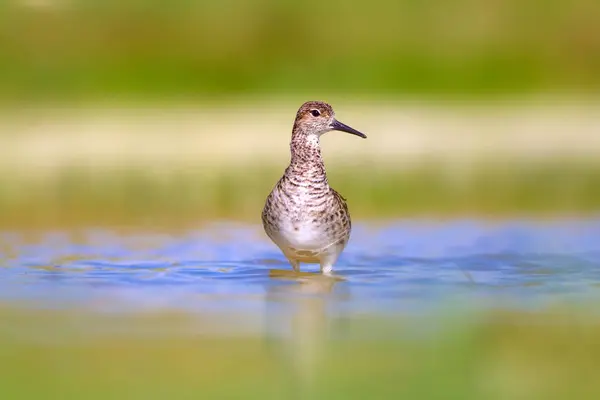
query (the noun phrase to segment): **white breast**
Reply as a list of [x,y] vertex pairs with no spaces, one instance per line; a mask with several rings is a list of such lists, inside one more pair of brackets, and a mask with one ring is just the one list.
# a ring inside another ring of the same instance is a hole
[[328,244],[328,240],[327,236],[322,228],[319,224],[313,223],[312,220],[308,221],[294,221],[285,219],[280,222],[278,235],[282,243],[280,243],[299,250],[319,250]]

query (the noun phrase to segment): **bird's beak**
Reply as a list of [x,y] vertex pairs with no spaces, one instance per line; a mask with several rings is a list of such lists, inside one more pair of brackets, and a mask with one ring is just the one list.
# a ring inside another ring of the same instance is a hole
[[330,125],[331,129],[339,131],[341,131],[353,134],[363,138],[367,138],[368,137],[364,134],[334,119]]

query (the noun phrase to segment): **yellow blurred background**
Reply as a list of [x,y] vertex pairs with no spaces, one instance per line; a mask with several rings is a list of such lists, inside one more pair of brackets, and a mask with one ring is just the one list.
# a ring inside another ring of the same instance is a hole
[[287,164],[290,129],[298,106],[309,99],[330,101],[340,120],[369,134],[364,142],[333,132],[323,138],[324,154],[332,183],[349,198],[357,218],[387,218],[416,215],[582,214],[600,209],[600,172],[596,155],[600,149],[597,91],[600,86],[600,8],[595,1],[490,0],[415,1],[376,0],[368,5],[338,1],[313,4],[268,0],[257,1],[229,0],[221,2],[149,1],[20,0],[0,4],[0,172],[0,219],[5,226],[41,226],[75,224],[193,224],[217,218],[256,219],[264,197]]

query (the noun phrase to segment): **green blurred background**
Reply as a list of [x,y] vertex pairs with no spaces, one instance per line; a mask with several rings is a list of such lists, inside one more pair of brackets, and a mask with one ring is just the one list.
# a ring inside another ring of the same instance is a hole
[[[127,399],[203,398],[212,399],[239,398],[262,399],[385,399],[403,397],[416,399],[596,399],[600,389],[596,371],[600,354],[599,325],[587,315],[561,309],[538,313],[512,313],[496,311],[469,320],[441,318],[443,330],[430,325],[424,333],[422,325],[406,320],[385,321],[375,317],[364,317],[347,320],[333,318],[333,323],[343,330],[344,338],[310,337],[296,338],[291,344],[279,339],[240,335],[205,335],[196,333],[203,326],[214,326],[214,319],[165,313],[121,317],[112,315],[74,315],[64,312],[47,310],[42,312],[0,310],[4,324],[0,329],[0,354],[4,362],[0,366],[0,392],[4,398]],[[316,345],[315,354],[306,355],[310,350],[302,341]]]
[[3,98],[12,101],[35,98],[76,98],[130,96],[209,98],[213,96],[275,94],[286,95],[344,93],[377,95],[472,94],[561,91],[593,92],[600,87],[600,44],[599,7],[594,0],[561,1],[549,0],[497,0],[403,1],[375,0],[366,4],[338,0],[309,5],[287,0],[198,2],[181,0],[163,1],[23,0],[2,3],[0,26]]
[[[23,227],[73,224],[197,224],[205,219],[230,218],[255,221],[265,196],[285,166],[292,120],[301,102],[316,99],[332,102],[341,120],[370,134],[367,143],[331,133],[323,142],[332,183],[349,198],[357,218],[475,214],[489,217],[513,214],[569,215],[594,212],[600,209],[598,152],[597,93],[600,86],[600,7],[596,1],[489,0],[415,1],[376,0],[367,4],[342,1],[307,4],[290,1],[125,1],[27,0],[3,2],[0,6],[0,100],[4,106],[1,130],[0,220],[6,225]],[[500,139],[503,151],[494,152]]]

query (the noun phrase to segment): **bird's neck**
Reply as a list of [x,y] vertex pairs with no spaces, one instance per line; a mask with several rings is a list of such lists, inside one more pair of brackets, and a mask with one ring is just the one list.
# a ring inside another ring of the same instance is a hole
[[315,135],[294,134],[290,143],[291,159],[288,169],[289,174],[299,177],[303,177],[307,179],[320,181],[327,184],[327,180],[324,163],[321,153],[319,137]]
[[319,137],[316,135],[294,135],[290,143],[291,159],[291,163],[319,164],[323,164],[321,153]]

